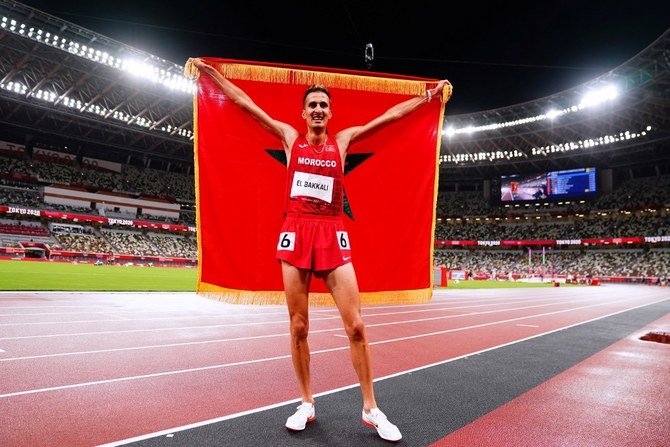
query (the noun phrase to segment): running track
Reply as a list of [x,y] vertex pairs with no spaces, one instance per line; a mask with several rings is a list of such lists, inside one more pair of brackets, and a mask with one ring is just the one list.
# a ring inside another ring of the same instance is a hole
[[[182,429],[227,420],[284,405],[297,397],[288,341],[288,321],[284,307],[231,306],[187,294],[0,293],[0,446],[85,446],[125,442],[178,432]],[[430,304],[365,307],[363,312],[373,354],[375,376],[383,380],[434,365],[453,361],[613,315],[668,302],[670,295],[667,289],[626,286],[500,290],[438,291]],[[355,388],[356,378],[350,365],[348,343],[335,308],[312,308],[310,318],[310,341],[314,392],[324,396]],[[378,400],[384,410],[385,395],[378,392]]]

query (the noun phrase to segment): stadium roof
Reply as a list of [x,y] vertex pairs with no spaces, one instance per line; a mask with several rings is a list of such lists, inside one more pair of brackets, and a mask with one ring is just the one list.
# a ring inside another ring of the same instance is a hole
[[[189,84],[182,79],[179,65],[104,36],[77,25],[11,0],[0,0],[0,26],[0,125],[19,129],[27,134],[49,135],[77,142],[88,151],[95,147],[120,153],[192,164],[192,108]],[[501,173],[589,165],[621,166],[639,161],[642,157],[667,160],[669,36],[667,32],[646,49],[619,67],[578,86],[540,99],[477,113],[455,115],[447,114],[442,159],[443,178],[449,180],[490,178]],[[495,77],[489,82],[499,91],[505,91],[504,78]],[[292,59],[291,52],[285,51],[286,62],[306,62]],[[258,47],[259,39],[251,39],[245,43]],[[349,16],[354,6],[342,4]],[[434,70],[435,59],[423,62]],[[359,17],[350,17],[353,29]],[[495,47],[490,35],[484,32],[485,38]],[[224,55],[245,58],[244,53]],[[402,62],[415,66],[420,60]],[[537,15],[538,22],[545,23],[547,19]],[[418,32],[416,23],[407,29]],[[91,17],[72,15],[85,21]],[[213,33],[202,33],[211,41]],[[437,76],[434,72],[414,73]],[[423,54],[422,48],[415,48],[417,54]],[[59,7],[48,1],[48,7]]]
[[192,101],[191,86],[182,76],[180,66],[123,44],[73,24],[13,1],[1,0],[0,5],[0,49],[0,122],[5,126],[23,129],[27,133],[47,134],[59,136],[86,144],[186,162],[192,162]]

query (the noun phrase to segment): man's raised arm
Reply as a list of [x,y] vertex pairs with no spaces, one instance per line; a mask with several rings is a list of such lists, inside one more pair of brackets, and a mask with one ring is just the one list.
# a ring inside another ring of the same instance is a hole
[[353,127],[340,131],[335,137],[341,151],[346,152],[349,145],[367,137],[409,114],[419,108],[419,107],[444,94],[451,96],[452,87],[448,80],[441,80],[435,88],[427,90],[426,95],[415,97],[400,103],[388,109],[385,113],[362,126]]
[[266,130],[279,138],[282,142],[286,151],[289,151],[298,135],[298,132],[292,126],[272,118],[253,101],[245,92],[223,76],[219,71],[199,59],[195,59],[191,61],[199,70],[201,74],[203,73],[207,75],[216,83],[226,96],[261,125]]

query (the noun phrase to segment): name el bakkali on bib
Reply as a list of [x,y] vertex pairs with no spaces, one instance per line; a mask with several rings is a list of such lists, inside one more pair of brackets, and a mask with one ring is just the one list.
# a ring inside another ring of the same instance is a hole
[[290,197],[309,197],[319,199],[328,203],[332,203],[332,198],[334,178],[332,177],[295,171],[291,188]]

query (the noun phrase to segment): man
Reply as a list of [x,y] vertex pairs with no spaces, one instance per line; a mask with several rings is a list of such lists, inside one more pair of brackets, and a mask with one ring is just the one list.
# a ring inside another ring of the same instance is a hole
[[290,320],[291,350],[293,363],[301,393],[302,403],[295,414],[287,419],[286,427],[295,431],[303,430],[307,423],[315,419],[314,403],[310,381],[310,353],[307,341],[309,323],[308,316],[308,293],[312,275],[323,279],[337,306],[350,342],[352,363],[359,378],[363,400],[362,420],[365,424],[374,428],[383,439],[397,442],[402,437],[400,432],[377,407],[373,390],[370,352],[360,310],[360,297],[346,229],[342,220],[344,164],[348,147],[412,112],[442,93],[446,85],[448,94],[452,91],[448,81],[441,81],[424,95],[404,101],[365,125],[345,129],[332,136],[327,133],[327,126],[332,116],[330,92],[325,86],[310,86],[304,94],[302,116],[306,124],[306,132],[303,136],[291,126],[272,118],[264,111],[243,91],[210,66],[199,60],[190,61],[203,73],[209,76],[230,100],[281,141],[288,161],[288,195],[285,220],[278,240],[277,257],[280,261]]

